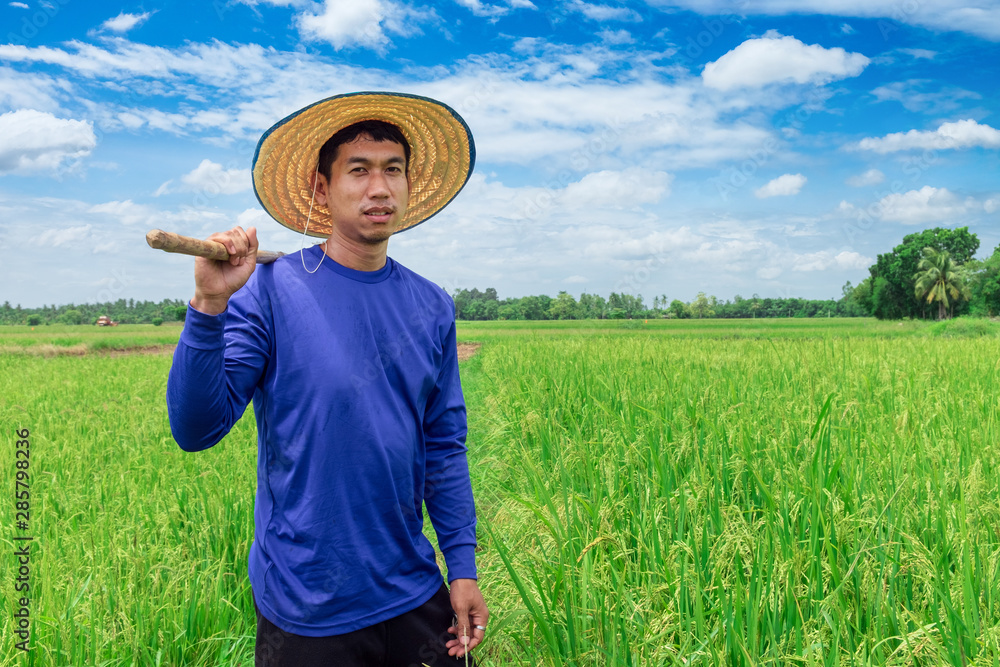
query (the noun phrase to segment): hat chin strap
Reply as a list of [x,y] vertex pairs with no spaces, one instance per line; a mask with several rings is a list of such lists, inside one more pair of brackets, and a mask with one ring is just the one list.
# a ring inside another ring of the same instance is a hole
[[305,265],[303,248],[305,239],[311,219],[311,215],[313,208],[318,178],[318,174],[314,174],[312,192],[309,210],[307,217],[307,222],[304,228],[302,238],[300,241],[300,257],[304,271],[309,274],[314,274],[322,264],[327,254],[325,248],[320,261],[314,269],[310,271]]

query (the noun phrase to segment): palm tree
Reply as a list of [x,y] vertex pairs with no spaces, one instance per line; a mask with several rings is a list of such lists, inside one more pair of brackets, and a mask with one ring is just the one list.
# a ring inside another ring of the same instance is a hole
[[969,288],[965,282],[961,266],[956,264],[948,251],[939,251],[931,247],[926,247],[918,264],[918,272],[914,275],[915,283],[915,294],[918,299],[925,300],[927,304],[938,303],[938,320],[945,319],[954,306],[954,302],[962,298],[968,300],[971,296]]

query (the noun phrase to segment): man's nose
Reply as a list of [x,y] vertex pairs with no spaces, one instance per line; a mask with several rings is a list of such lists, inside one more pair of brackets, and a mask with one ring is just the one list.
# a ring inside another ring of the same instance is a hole
[[384,198],[390,196],[390,190],[388,186],[388,179],[384,172],[378,171],[374,171],[369,182],[368,192],[368,196],[374,198]]

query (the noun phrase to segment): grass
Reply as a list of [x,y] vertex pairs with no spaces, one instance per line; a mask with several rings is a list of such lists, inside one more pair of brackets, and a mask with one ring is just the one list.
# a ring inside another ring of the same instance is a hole
[[[459,338],[485,343],[461,368],[470,421],[469,447],[480,527],[479,575],[492,615],[489,638],[478,652],[483,665],[993,665],[1000,661],[1000,436],[998,430],[1000,337],[976,335],[934,336],[933,325],[846,320],[729,322],[658,322],[622,330],[613,323],[460,323]],[[252,411],[218,446],[198,454],[180,452],[170,435],[163,403],[169,355],[40,356],[0,352],[0,422],[12,462],[15,428],[31,428],[33,650],[25,657],[13,651],[12,623],[0,622],[0,665],[243,665],[251,663],[254,627],[246,563],[251,536],[256,454]],[[0,607],[12,609],[14,558],[0,558]],[[46,327],[47,334],[90,345],[108,330]],[[180,330],[148,327],[113,334],[143,345]],[[21,335],[27,347],[54,343],[35,330],[0,332],[0,346]],[[12,502],[2,502],[3,549],[12,551]]]
[[111,327],[98,327],[91,325],[10,326],[0,326],[0,354],[23,354],[48,357],[65,355],[78,356],[89,353],[129,350],[139,347],[153,347],[176,344],[182,329],[179,323],[170,323],[157,327],[150,324],[122,325]]
[[954,337],[996,336],[1000,335],[1000,320],[969,317],[961,317],[939,322],[930,327],[930,333],[935,336]]

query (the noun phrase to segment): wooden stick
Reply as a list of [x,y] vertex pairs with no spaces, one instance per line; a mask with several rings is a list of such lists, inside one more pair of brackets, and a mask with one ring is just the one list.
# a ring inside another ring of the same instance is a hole
[[[226,261],[230,258],[225,246],[217,242],[198,239],[156,229],[152,229],[146,235],[147,244],[152,248],[159,249],[167,252],[183,254],[211,259],[219,261]],[[258,250],[256,260],[258,264],[268,264],[273,262],[279,257],[284,256],[283,252],[263,251]]]

